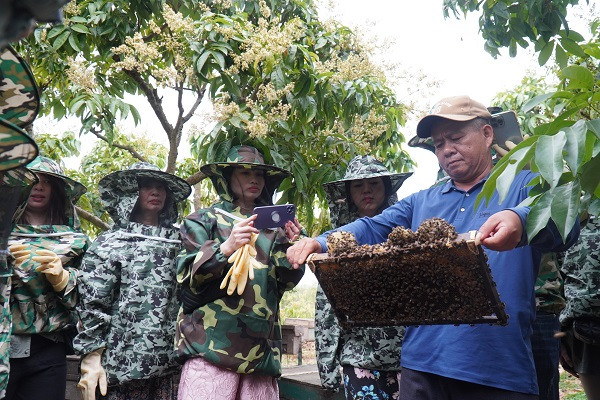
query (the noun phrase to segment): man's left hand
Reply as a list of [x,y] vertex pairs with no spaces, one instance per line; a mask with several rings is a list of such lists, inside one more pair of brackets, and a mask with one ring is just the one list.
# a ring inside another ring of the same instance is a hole
[[491,250],[502,251],[512,250],[517,246],[520,241],[522,236],[523,228],[520,218],[515,212],[509,210],[505,210],[494,214],[488,218],[484,224],[479,229],[480,235],[478,236],[481,244]]

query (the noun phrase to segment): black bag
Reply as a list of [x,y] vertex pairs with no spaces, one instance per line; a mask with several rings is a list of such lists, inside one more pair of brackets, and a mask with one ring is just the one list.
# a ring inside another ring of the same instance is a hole
[[227,294],[226,289],[220,289],[220,280],[214,280],[202,286],[198,289],[198,293],[193,293],[187,284],[182,285],[179,295],[183,308],[183,314],[190,314],[196,309],[216,300],[226,296]]
[[600,321],[598,320],[586,318],[578,318],[573,321],[573,333],[576,338],[581,341],[587,344],[594,345],[600,345]]
[[76,336],[77,336],[78,332],[76,326],[72,325],[68,325],[62,332],[64,337],[64,341],[67,355],[74,355],[75,351],[73,345],[73,341]]

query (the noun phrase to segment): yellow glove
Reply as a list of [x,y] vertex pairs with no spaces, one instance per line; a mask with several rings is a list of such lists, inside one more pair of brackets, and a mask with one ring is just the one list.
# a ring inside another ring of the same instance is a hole
[[[242,294],[249,279],[254,280],[254,265],[258,266],[258,263],[255,258],[257,253],[254,246],[258,235],[256,234],[252,234],[250,243],[244,245],[239,248],[229,257],[228,262],[233,264],[226,275],[219,288],[224,289],[227,285],[227,292],[230,296],[237,289],[238,296]],[[228,278],[229,280],[229,284],[227,284]]]
[[106,373],[101,364],[101,358],[104,348],[101,348],[85,355],[82,359],[80,367],[81,377],[77,386],[81,391],[83,400],[95,400],[96,387],[99,387],[101,395],[105,396],[107,391],[107,382]]
[[31,251],[29,250],[27,245],[23,244],[16,244],[9,246],[9,251],[14,259],[14,267],[18,267],[26,260],[30,257]]
[[40,249],[35,254],[37,255],[32,258],[32,261],[42,264],[36,268],[36,271],[43,273],[56,292],[62,291],[68,283],[69,275],[68,271],[64,270],[61,259],[53,252],[48,250]]

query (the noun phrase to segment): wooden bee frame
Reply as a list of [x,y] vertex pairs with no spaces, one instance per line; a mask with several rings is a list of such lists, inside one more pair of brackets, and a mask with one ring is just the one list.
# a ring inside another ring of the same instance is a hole
[[363,245],[356,251],[340,257],[332,257],[327,254],[314,254],[307,261],[331,304],[340,324],[345,328],[357,326],[383,326],[449,324],[491,324],[506,325],[508,317],[499,296],[487,262],[487,257],[481,247],[463,240],[445,244],[429,244],[408,248],[392,247],[384,251],[370,252]]

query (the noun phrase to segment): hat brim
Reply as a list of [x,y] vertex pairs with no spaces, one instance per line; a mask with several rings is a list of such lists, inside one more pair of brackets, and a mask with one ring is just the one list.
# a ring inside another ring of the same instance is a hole
[[420,120],[417,126],[417,135],[421,138],[426,138],[431,137],[431,129],[434,123],[438,122],[440,120],[449,120],[461,122],[469,121],[478,117],[476,116],[471,116],[452,114],[441,114],[439,115],[429,115]]
[[325,190],[328,191],[335,188],[345,195],[345,186],[346,182],[354,181],[357,180],[374,178],[379,177],[383,178],[386,177],[390,179],[392,193],[395,193],[402,185],[414,172],[408,172],[406,173],[378,173],[368,174],[361,176],[357,178],[350,178],[342,179],[325,183],[324,186]]
[[0,119],[0,171],[4,171],[26,165],[38,156],[38,147],[34,140],[30,137],[19,127],[1,118]]
[[211,163],[203,165],[200,169],[200,171],[209,177],[212,177],[222,175],[223,170],[227,168],[242,168],[259,169],[264,170],[269,177],[278,178],[282,180],[292,174],[289,171],[272,165],[246,162],[219,162],[217,163]]
[[0,117],[22,128],[31,124],[35,119],[39,111],[40,103],[39,93],[35,79],[28,65],[16,51],[10,45],[0,51]]
[[416,148],[421,148],[432,152],[435,153],[435,148],[430,141],[426,140],[429,138],[422,138],[418,136],[414,136],[408,141],[408,145],[411,147]]
[[[172,174],[162,171],[147,169],[129,169],[114,172],[106,176],[99,181],[99,188],[106,190],[110,190],[113,188],[118,188],[124,192],[132,194],[139,191],[137,180],[141,178],[153,179],[164,182],[167,186],[169,191],[173,196],[173,200],[177,203],[187,199],[191,193],[191,186],[184,180]],[[127,180],[135,181],[135,183],[126,184]]]

